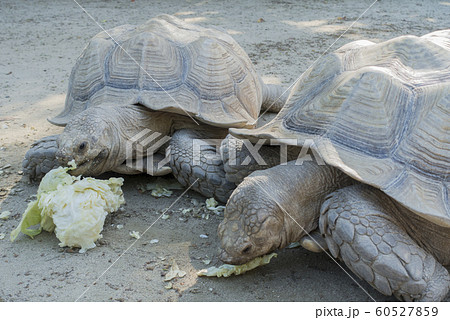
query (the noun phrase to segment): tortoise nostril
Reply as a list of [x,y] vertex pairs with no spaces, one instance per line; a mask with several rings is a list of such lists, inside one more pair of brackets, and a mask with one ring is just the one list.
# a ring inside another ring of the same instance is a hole
[[242,249],[241,253],[244,254],[248,254],[250,251],[252,246],[250,245],[252,244],[248,244]]

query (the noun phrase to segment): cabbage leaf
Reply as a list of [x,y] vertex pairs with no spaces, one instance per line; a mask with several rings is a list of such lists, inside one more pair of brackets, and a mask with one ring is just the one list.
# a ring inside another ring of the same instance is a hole
[[199,270],[197,273],[198,276],[217,277],[228,277],[234,274],[239,275],[256,268],[260,266],[268,264],[272,258],[277,256],[276,252],[270,254],[258,257],[250,261],[245,264],[240,265],[236,265],[224,264],[219,267],[212,267],[205,269]]
[[[84,178],[72,176],[66,172],[75,168],[73,161],[69,167],[60,167],[52,170],[45,175],[40,184],[37,194],[37,199],[28,205],[17,228],[11,232],[11,241],[14,241],[20,232],[24,233],[33,238],[43,230],[55,233],[60,242],[59,246],[81,247],[80,253],[95,247],[95,241],[102,237],[103,225],[107,214],[115,211],[125,202],[121,188],[123,182],[123,178],[111,178],[107,180],[102,180],[91,178]],[[29,228],[36,225],[40,225],[37,229]]]

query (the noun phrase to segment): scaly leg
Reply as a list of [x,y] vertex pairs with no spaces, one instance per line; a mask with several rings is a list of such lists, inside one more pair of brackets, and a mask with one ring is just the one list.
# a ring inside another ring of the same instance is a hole
[[330,194],[322,205],[319,226],[334,257],[340,257],[352,271],[382,293],[386,295],[395,295],[398,299],[408,301],[440,301],[445,298],[450,287],[450,277],[448,272],[430,253],[426,251],[413,240],[397,217],[402,217],[402,210],[406,210],[396,203],[381,191],[366,185],[354,185],[339,190]]
[[[170,159],[170,166],[176,179],[184,186],[188,186],[192,184],[192,189],[207,197],[213,197],[222,202],[226,202],[232,192],[236,187],[235,183],[229,182],[226,178],[222,160],[216,149],[215,142],[219,139],[223,139],[226,134],[221,129],[217,129],[217,132],[187,129],[175,131],[169,144],[171,156]],[[208,143],[208,139],[216,139]],[[200,151],[197,155],[196,151]]]
[[22,164],[24,175],[29,177],[29,180],[40,180],[46,173],[60,165],[56,159],[55,155],[58,149],[57,141],[58,135],[54,135],[45,137],[33,143],[31,147],[27,152],[23,161]]

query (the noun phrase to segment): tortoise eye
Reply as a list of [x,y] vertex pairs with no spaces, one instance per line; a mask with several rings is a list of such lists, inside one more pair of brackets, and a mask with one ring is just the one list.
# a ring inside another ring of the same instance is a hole
[[84,150],[86,146],[86,142],[82,142],[79,146],[79,150]]

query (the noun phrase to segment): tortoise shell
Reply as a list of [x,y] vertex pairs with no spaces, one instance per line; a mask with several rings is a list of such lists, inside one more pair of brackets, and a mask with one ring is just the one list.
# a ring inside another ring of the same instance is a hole
[[261,138],[283,140],[290,144],[305,145],[305,139],[311,139],[312,146],[327,164],[337,167],[355,179],[378,188],[397,201],[414,212],[439,225],[450,227],[449,187],[450,151],[450,30],[442,30],[421,37],[405,36],[377,44],[367,41],[357,41],[346,45],[321,60],[301,77],[292,91],[288,101],[276,118],[266,125],[258,129],[230,129],[231,133],[239,137],[254,140]]
[[97,34],[90,42],[77,60],[71,73],[64,111],[49,122],[58,125],[64,125],[76,114],[90,107],[104,104],[115,105],[141,104],[153,110],[171,112],[184,115],[189,115],[205,123],[223,127],[251,127],[257,118],[262,101],[262,87],[261,82],[248,56],[232,37],[222,31],[195,26],[169,15],[161,15],[139,26],[125,25]]

